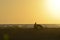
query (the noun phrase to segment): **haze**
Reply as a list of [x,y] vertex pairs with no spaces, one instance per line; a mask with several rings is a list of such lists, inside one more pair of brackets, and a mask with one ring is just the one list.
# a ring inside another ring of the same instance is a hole
[[[52,0],[0,0],[0,24],[34,24],[34,22],[40,23],[39,24],[60,24],[60,1],[59,0],[58,1],[57,0],[54,0],[52,1]],[[53,4],[53,3],[55,3]],[[56,5],[55,4],[56,4]],[[58,4],[58,5],[57,4]],[[54,5],[54,6],[53,6]]]

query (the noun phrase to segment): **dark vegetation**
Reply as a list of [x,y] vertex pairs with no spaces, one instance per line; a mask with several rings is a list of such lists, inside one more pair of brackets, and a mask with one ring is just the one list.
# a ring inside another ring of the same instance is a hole
[[[60,29],[59,28],[57,29],[51,28],[39,30],[34,29],[30,28],[32,29],[26,29],[14,28],[16,29],[12,28],[6,28],[4,29],[0,29],[0,40],[59,40],[60,38]],[[4,37],[5,34],[7,37],[7,39],[5,38]]]
[[[34,28],[18,28],[18,27],[14,27],[14,28],[13,27],[2,27],[0,28],[0,40],[60,40],[60,28],[44,28],[41,25],[36,25],[35,23]],[[39,26],[39,27],[38,27]],[[40,26],[41,26],[41,27]],[[38,27],[38,28],[37,27]],[[39,27],[40,27],[40,28]]]

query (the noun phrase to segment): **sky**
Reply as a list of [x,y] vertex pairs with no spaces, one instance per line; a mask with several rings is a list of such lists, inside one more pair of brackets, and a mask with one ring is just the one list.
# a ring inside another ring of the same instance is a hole
[[39,24],[60,24],[60,0],[0,0],[0,24],[34,24],[36,22]]

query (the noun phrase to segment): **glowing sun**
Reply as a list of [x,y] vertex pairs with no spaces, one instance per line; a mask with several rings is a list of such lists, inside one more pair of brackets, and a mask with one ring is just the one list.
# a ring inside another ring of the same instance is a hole
[[46,0],[45,3],[46,3],[45,6],[47,10],[49,13],[49,14],[51,17],[56,19],[60,19],[60,0]]

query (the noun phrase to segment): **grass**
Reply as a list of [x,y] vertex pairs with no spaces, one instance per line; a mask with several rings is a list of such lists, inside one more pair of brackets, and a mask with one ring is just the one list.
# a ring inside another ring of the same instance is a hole
[[[49,28],[45,29],[37,30],[30,28],[32,29],[25,29],[13,28],[7,28],[3,29],[0,29],[0,36],[4,36],[2,38],[5,40],[56,40],[60,39],[60,28]],[[0,40],[1,40],[1,39],[0,38]]]
[[9,35],[8,34],[4,34],[3,37],[4,40],[9,40]]

